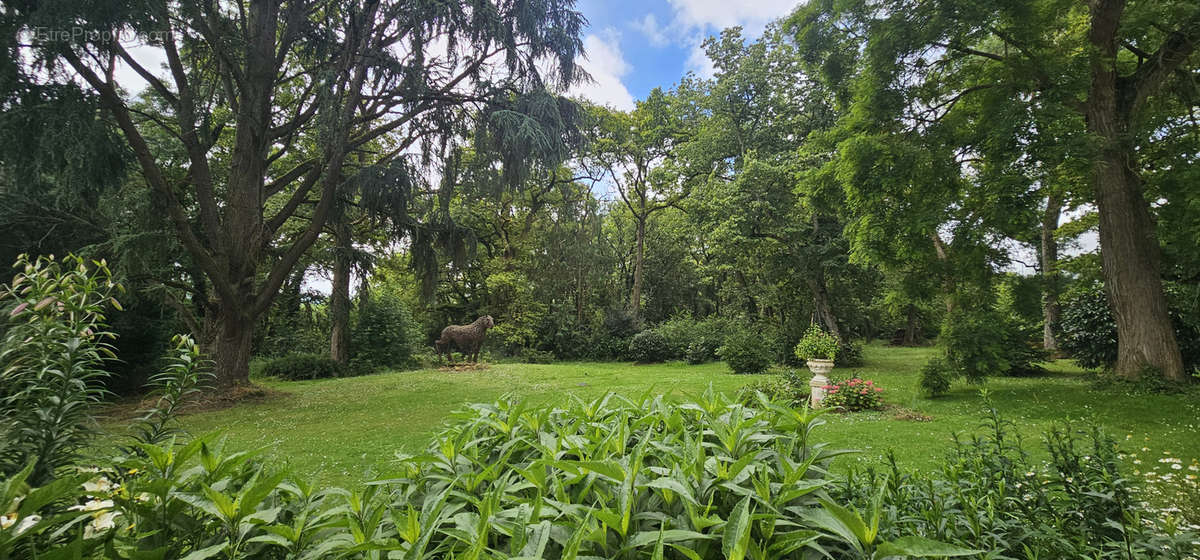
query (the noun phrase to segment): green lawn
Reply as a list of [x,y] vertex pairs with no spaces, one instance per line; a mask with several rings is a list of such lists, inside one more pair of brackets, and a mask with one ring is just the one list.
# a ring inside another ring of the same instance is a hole
[[[717,390],[731,392],[758,377],[731,375],[723,363],[646,365],[622,363],[561,363],[548,365],[496,364],[485,370],[465,372],[427,370],[396,372],[354,378],[305,382],[262,381],[279,395],[262,402],[185,415],[181,421],[193,434],[222,429],[228,437],[228,445],[240,449],[263,448],[268,455],[326,483],[353,487],[374,474],[385,473],[396,451],[418,452],[453,410],[469,402],[490,401],[509,393],[542,405],[563,402],[570,393],[589,398],[611,391],[631,395],[649,391],[668,394],[699,393],[711,383]],[[1187,462],[1200,456],[1200,399],[1195,395],[1131,395],[1093,389],[1077,368],[1060,361],[1051,375],[1035,378],[994,378],[986,384],[994,402],[1026,440],[1036,448],[1042,432],[1057,422],[1100,423],[1123,442],[1152,448],[1156,454],[1165,450]],[[839,460],[842,467],[880,461],[890,448],[904,467],[930,469],[951,444],[951,433],[974,430],[983,419],[984,404],[977,387],[956,383],[949,395],[932,401],[917,396],[917,372],[933,350],[868,346],[865,351],[866,367],[834,370],[835,378],[856,374],[882,385],[887,402],[931,416],[931,421],[900,420],[891,412],[825,416],[830,422],[820,429],[817,436],[838,446],[862,449],[862,454]]]

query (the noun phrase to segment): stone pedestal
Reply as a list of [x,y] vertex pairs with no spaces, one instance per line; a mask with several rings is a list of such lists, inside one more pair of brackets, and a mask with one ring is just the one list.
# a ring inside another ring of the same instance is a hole
[[833,368],[833,360],[808,360],[807,365],[814,377],[810,380],[810,408],[822,408],[822,402],[826,394],[824,387],[830,383],[827,375]]

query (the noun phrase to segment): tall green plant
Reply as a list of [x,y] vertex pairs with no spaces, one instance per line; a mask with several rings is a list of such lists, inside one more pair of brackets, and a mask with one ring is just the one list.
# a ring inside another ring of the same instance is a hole
[[0,299],[13,305],[8,315],[9,327],[0,346],[0,393],[5,408],[0,415],[0,430],[3,434],[0,450],[0,472],[11,475],[32,462],[33,468],[27,479],[32,484],[42,484],[54,478],[57,471],[72,462],[87,443],[94,424],[91,408],[106,392],[100,382],[110,374],[102,367],[106,360],[115,358],[110,345],[113,335],[106,330],[104,312],[109,305],[121,309],[113,294],[122,288],[112,280],[105,261],[88,263],[82,258],[72,255],[60,259],[22,255],[15,265],[21,270],[0,294]]
[[369,370],[384,368],[403,368],[412,364],[416,336],[412,316],[405,304],[396,297],[384,294],[374,298],[360,310],[352,342],[353,363],[356,369]]
[[154,445],[164,443],[179,432],[174,421],[180,409],[188,399],[204,389],[206,383],[213,378],[210,361],[202,357],[199,346],[190,336],[178,335],[172,338],[175,346],[167,366],[148,380],[147,387],[157,399],[152,407],[143,411],[132,427],[133,436],[137,442]]

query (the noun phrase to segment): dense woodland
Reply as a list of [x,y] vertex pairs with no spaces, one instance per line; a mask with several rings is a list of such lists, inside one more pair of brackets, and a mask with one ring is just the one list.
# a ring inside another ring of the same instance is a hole
[[[493,315],[487,350],[493,358],[630,360],[630,341],[640,331],[665,332],[668,347],[649,359],[683,358],[704,332],[751,332],[772,361],[786,362],[802,332],[814,322],[846,343],[876,339],[907,345],[940,341],[946,352],[940,376],[971,379],[1032,371],[1049,356],[1068,356],[1128,378],[1186,384],[1200,361],[1200,134],[1200,12],[1192,2],[809,2],[755,38],[731,28],[703,45],[716,70],[711,79],[689,74],[623,112],[562,96],[570,85],[589,78],[577,66],[585,20],[564,0],[411,5],[393,2],[279,2],[185,5],[131,2],[67,3],[6,2],[0,13],[7,53],[0,71],[0,261],[13,262],[21,253],[105,257],[127,290],[113,319],[121,362],[114,389],[138,388],[176,332],[191,333],[215,361],[221,386],[247,383],[251,357],[279,357],[302,349],[357,368],[412,366],[445,325]],[[123,30],[162,50],[163,68],[145,67],[108,30]],[[116,65],[133,68],[148,85],[136,95],[113,78]],[[37,31],[73,27],[97,31],[62,40]],[[720,339],[693,350],[697,360],[717,358]]]

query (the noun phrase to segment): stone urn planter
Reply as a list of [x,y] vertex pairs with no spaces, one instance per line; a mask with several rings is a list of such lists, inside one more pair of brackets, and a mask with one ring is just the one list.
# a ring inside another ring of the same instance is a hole
[[839,338],[822,330],[818,325],[812,324],[796,346],[794,352],[797,357],[806,361],[808,367],[813,374],[813,378],[810,382],[810,408],[820,408],[826,393],[824,387],[829,385],[828,373],[833,369],[834,363],[840,344]]
[[813,374],[810,384],[810,406],[813,408],[821,408],[824,397],[826,393],[825,386],[829,385],[829,380],[827,374],[834,368],[834,360],[830,359],[808,359],[806,365]]

